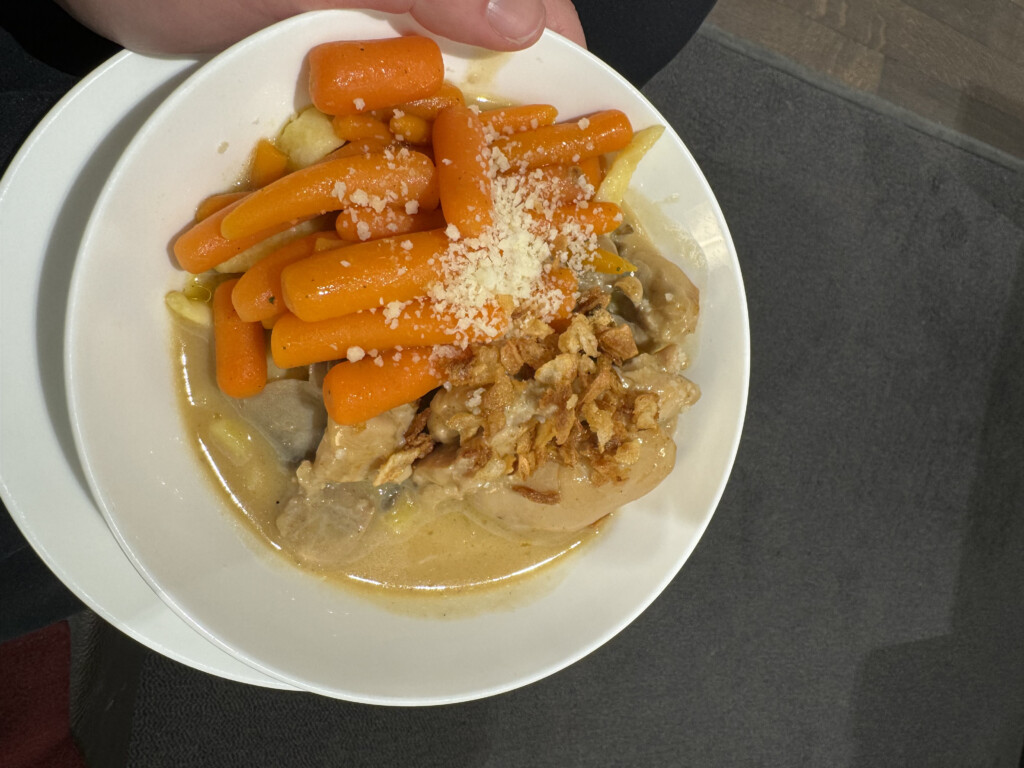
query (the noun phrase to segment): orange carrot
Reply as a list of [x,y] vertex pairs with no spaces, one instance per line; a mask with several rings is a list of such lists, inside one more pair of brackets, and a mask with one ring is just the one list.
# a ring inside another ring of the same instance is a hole
[[331,160],[358,155],[381,154],[385,152],[391,146],[393,151],[399,151],[392,140],[384,140],[376,138],[367,138],[350,141],[328,154],[321,162]]
[[253,154],[249,174],[249,182],[251,187],[258,188],[265,186],[283,176],[286,172],[288,164],[288,156],[274,145],[270,140],[263,138],[258,141]]
[[554,106],[543,104],[532,104],[503,107],[484,111],[480,113],[481,120],[485,126],[500,134],[510,135],[517,132],[535,129],[553,124],[558,115],[557,110]]
[[324,233],[315,233],[296,239],[267,255],[247,270],[237,281],[232,292],[232,303],[240,319],[245,322],[256,322],[266,320],[286,312],[281,290],[280,275],[285,266],[313,254],[316,242]]
[[553,269],[543,279],[543,287],[542,292],[548,294],[555,306],[547,311],[542,319],[549,323],[557,330],[561,331],[566,327],[575,307],[578,296],[578,282],[574,274],[570,269],[562,267]]
[[221,234],[228,239],[242,238],[283,222],[289,224],[297,220],[359,204],[367,204],[377,198],[387,203],[402,204],[414,200],[423,209],[436,207],[438,197],[436,171],[429,158],[418,152],[403,149],[397,152],[343,157],[315,164],[293,172],[244,198],[225,217],[221,225]]
[[471,320],[476,321],[464,329],[460,328],[460,318],[451,309],[441,309],[426,299],[415,299],[401,308],[365,310],[311,323],[305,322],[290,314],[283,315],[275,325],[271,338],[271,350],[274,361],[281,368],[297,367],[354,356],[361,357],[363,353],[372,350],[382,351],[399,347],[473,343],[492,340],[506,331],[509,322],[505,313],[496,302],[486,306]]
[[596,156],[580,160],[578,165],[583,177],[596,191],[604,177],[604,170],[601,157]]
[[235,191],[211,195],[200,202],[196,209],[195,216],[195,221],[199,222],[220,210],[237,201],[249,193],[245,191]]
[[518,170],[511,172],[521,176],[523,185],[550,205],[560,206],[583,202],[591,198],[596,188],[591,182],[582,164],[567,164],[544,165],[520,174]]
[[232,303],[232,292],[238,280],[229,280],[220,284],[214,293],[212,310],[213,322],[216,380],[223,393],[234,398],[243,398],[252,396],[262,391],[267,381],[266,341],[264,327],[258,322],[244,322],[238,316]]
[[491,196],[491,180],[488,173],[489,155],[484,128],[477,113],[465,106],[451,106],[441,111],[434,122],[432,139],[438,178],[438,189],[445,218],[450,224],[454,224],[463,236],[477,237],[493,223],[493,204]]
[[416,116],[432,122],[444,108],[455,105],[465,106],[464,96],[460,88],[445,80],[438,90],[433,94],[424,98],[399,104],[394,111]]
[[394,137],[386,124],[370,115],[358,114],[360,115],[339,115],[334,117],[332,121],[333,131],[337,137],[347,142],[365,139],[376,139],[386,142],[391,142]]
[[426,37],[411,35],[402,37],[378,40],[330,42],[316,46],[309,53],[309,91],[313,104],[321,111],[331,115],[356,114],[431,96],[441,88],[444,76],[444,65],[440,49],[434,41]]
[[376,307],[385,306],[395,301],[402,302],[424,295],[426,288],[437,279],[443,256],[450,242],[443,229],[378,239],[351,245],[345,248],[319,253],[285,267],[281,275],[282,290],[286,305],[291,312],[303,320],[311,322]]
[[388,127],[397,140],[416,145],[430,144],[432,139],[432,123],[426,119],[414,114],[403,114],[391,117]]
[[335,223],[337,234],[344,240],[357,242],[390,236],[445,227],[444,215],[440,209],[413,213],[408,213],[404,210],[388,206],[379,212],[371,208],[350,208],[339,212]]
[[533,214],[538,224],[538,229],[559,231],[574,222],[579,224],[585,233],[599,235],[610,233],[617,229],[622,222],[623,216],[622,210],[617,204],[604,202],[591,202],[581,205],[566,205],[555,208],[551,213],[550,219],[538,213]]
[[378,357],[367,357],[355,362],[341,362],[331,368],[326,375],[323,384],[323,395],[328,414],[336,423],[343,425],[359,424],[400,405],[415,401],[443,383],[443,377],[431,359],[431,347],[413,347],[397,351],[392,351]]
[[338,236],[336,232],[323,232],[318,234],[313,250],[314,253],[336,249],[350,245],[349,241],[344,240]]
[[589,115],[576,121],[560,123],[497,138],[491,145],[506,157],[513,167],[532,168],[553,163],[578,163],[582,160],[622,149],[629,144],[633,131],[627,116],[619,110],[607,110]]
[[635,271],[638,268],[633,264],[615,252],[601,248],[597,248],[589,254],[586,262],[593,270],[599,273],[617,275]]
[[222,223],[227,216],[247,199],[248,195],[208,216],[180,235],[173,244],[173,252],[181,267],[190,273],[197,274],[207,271],[267,238],[289,228],[294,222],[288,221],[272,224],[236,239],[228,239],[221,235]]

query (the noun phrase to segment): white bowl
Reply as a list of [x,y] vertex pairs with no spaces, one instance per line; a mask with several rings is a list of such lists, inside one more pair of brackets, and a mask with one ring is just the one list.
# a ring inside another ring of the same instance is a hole
[[[76,264],[67,319],[66,354],[67,387],[77,447],[97,504],[129,559],[165,602],[205,636],[240,660],[287,684],[342,699],[393,705],[439,704],[474,699],[519,687],[565,667],[616,635],[659,595],[690,555],[714,512],[731,470],[743,421],[749,373],[749,333],[740,269],[722,214],[695,161],[670,127],[639,168],[633,186],[671,222],[692,234],[704,255],[697,280],[702,292],[699,352],[689,374],[702,387],[702,398],[681,420],[677,467],[656,491],[624,509],[601,536],[544,577],[524,581],[498,609],[458,611],[449,617],[389,609],[284,563],[239,522],[210,484],[185,434],[177,402],[165,293],[182,285],[183,275],[169,254],[169,244],[203,196],[226,188],[236,179],[258,137],[274,135],[290,114],[307,103],[302,74],[305,53],[321,41],[427,33],[409,18],[352,11],[322,11],[295,17],[257,34],[205,64],[158,109],[128,147],[97,203]],[[440,39],[450,79],[513,101],[553,102],[565,117],[614,106],[625,111],[637,128],[665,121],[627,82],[590,54],[556,35],[547,32],[528,52],[496,55]]]

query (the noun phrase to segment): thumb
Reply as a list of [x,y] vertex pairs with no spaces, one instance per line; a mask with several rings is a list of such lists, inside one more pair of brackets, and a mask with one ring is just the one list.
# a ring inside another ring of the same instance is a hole
[[538,39],[545,26],[546,15],[544,0],[416,0],[411,10],[413,17],[429,30],[454,40],[495,50],[509,51],[527,47]]

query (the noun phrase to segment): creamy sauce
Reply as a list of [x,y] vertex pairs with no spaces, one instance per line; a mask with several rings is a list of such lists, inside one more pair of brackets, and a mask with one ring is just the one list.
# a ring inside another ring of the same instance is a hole
[[[366,553],[336,569],[312,568],[321,575],[342,585],[423,594],[489,590],[556,563],[596,534],[599,526],[590,527],[581,532],[523,538],[492,530],[470,520],[461,504],[442,499],[414,504],[403,495],[390,508],[376,512],[361,537],[358,548]],[[295,489],[294,466],[283,461],[271,441],[244,419],[238,403],[220,392],[213,378],[212,352],[208,330],[179,319],[174,326],[174,351],[180,377],[181,403],[188,440],[195,446],[218,490],[234,511],[270,549],[298,564],[298,558],[287,550],[277,524],[278,516]]]

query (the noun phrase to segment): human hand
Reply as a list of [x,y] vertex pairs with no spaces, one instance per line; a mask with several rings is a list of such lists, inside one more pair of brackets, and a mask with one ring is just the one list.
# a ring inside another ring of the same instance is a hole
[[329,8],[357,8],[393,13],[409,13],[430,31],[457,41],[497,50],[515,50],[527,47],[538,38],[546,26],[581,45],[585,44],[583,32],[572,0],[273,0],[241,2],[229,0],[210,0],[200,3],[195,0],[58,0],[69,13],[98,33],[130,49],[145,53],[196,53],[217,51],[270,24],[301,12]]

